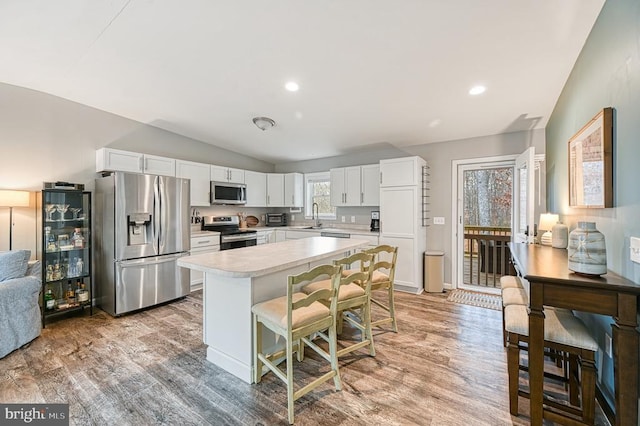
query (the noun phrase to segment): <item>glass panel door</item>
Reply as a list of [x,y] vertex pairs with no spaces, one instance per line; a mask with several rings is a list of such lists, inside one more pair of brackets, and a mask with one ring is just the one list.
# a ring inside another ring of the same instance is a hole
[[535,235],[534,215],[535,207],[535,149],[532,146],[516,158],[515,190],[514,197],[515,202],[514,207],[514,242],[522,242],[533,243]]

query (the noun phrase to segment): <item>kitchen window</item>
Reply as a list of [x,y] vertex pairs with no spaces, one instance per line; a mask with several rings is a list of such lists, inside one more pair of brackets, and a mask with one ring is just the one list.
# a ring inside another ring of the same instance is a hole
[[336,220],[336,208],[330,205],[330,172],[319,172],[317,173],[313,173],[305,174],[305,217],[311,219],[313,215],[312,207],[314,203],[318,204],[319,219]]

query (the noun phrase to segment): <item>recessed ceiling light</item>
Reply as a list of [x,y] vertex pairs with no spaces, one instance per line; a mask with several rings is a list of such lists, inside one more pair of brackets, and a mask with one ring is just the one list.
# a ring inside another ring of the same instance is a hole
[[472,95],[478,95],[483,93],[486,91],[486,87],[481,85],[478,85],[473,87],[469,90],[469,94]]
[[296,82],[290,81],[291,82],[287,82],[285,85],[286,90],[293,92],[295,92],[299,90],[299,86]]

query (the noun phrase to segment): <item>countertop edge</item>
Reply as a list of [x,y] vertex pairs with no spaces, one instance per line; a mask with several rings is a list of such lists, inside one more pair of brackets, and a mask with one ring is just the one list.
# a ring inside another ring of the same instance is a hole
[[[182,267],[199,271],[205,273],[212,273],[221,276],[233,278],[249,278],[266,275],[284,270],[320,259],[368,244],[368,240],[348,239],[343,241],[349,244],[339,248],[319,254],[309,256],[302,259],[298,259],[260,269],[244,271],[239,271],[227,270],[205,265],[187,260],[191,258],[202,256],[207,256],[207,254],[203,255],[188,256],[183,258],[178,259],[177,264]],[[256,247],[268,247],[278,243],[273,243],[265,246],[253,246]],[[221,252],[209,253],[209,255],[214,255]],[[325,237],[314,237],[317,238],[327,238]]]

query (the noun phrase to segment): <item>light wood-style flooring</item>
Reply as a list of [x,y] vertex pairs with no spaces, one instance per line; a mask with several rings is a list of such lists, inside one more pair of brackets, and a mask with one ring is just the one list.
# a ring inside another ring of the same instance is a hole
[[[119,318],[113,318],[98,309],[93,316],[69,318],[48,325],[38,339],[0,360],[0,402],[70,403],[71,425],[264,425],[287,424],[287,404],[284,384],[268,373],[258,385],[247,384],[206,361],[202,333],[202,294],[198,291],[179,301]],[[344,390],[335,393],[332,380],[296,402],[296,425],[529,425],[527,401],[521,399],[520,417],[511,417],[508,406],[506,353],[502,345],[500,311],[448,302],[444,294],[411,295],[396,293],[400,333],[375,330],[376,358],[366,356],[366,350],[339,360]],[[328,368],[309,350],[303,363],[296,363],[297,381]]]

